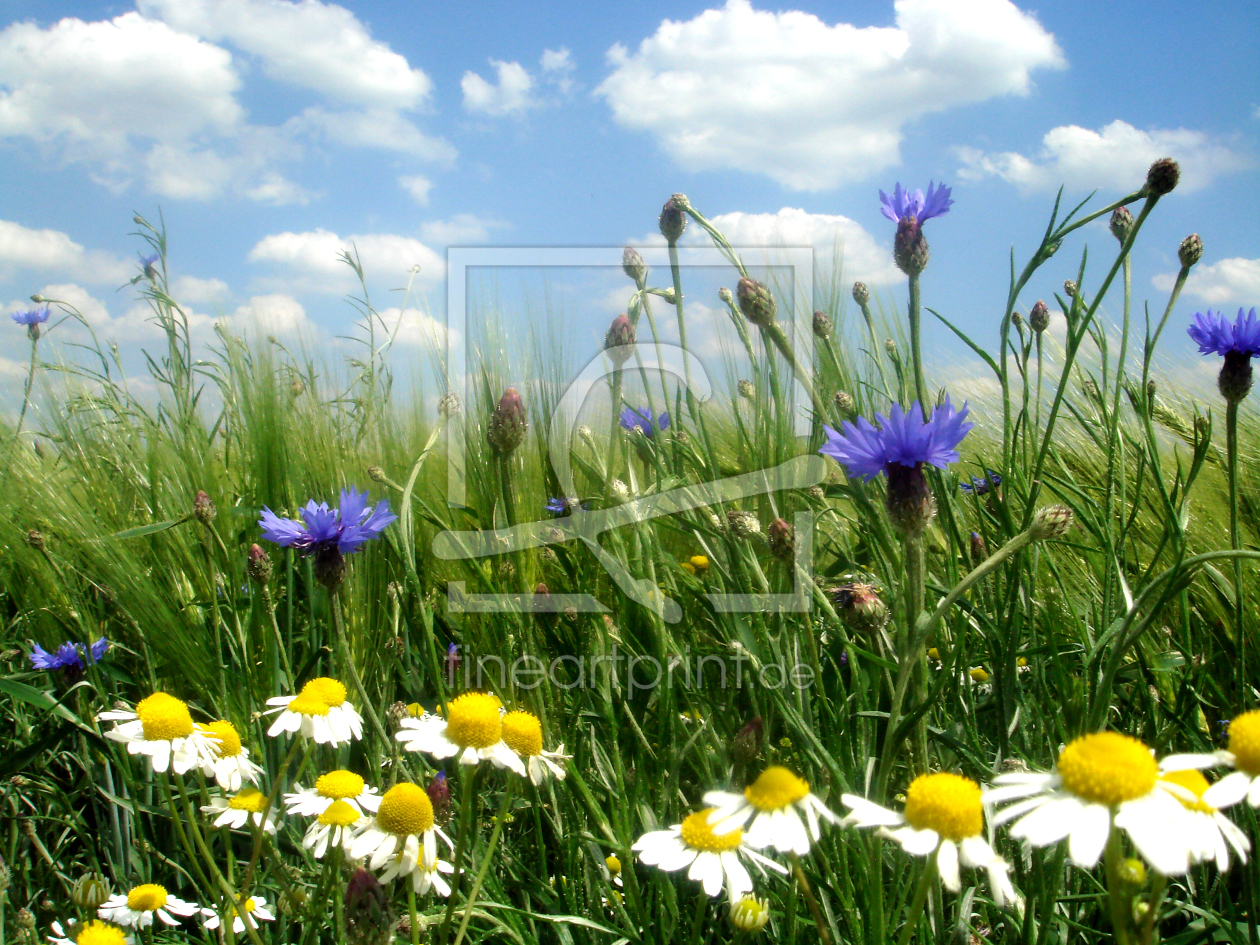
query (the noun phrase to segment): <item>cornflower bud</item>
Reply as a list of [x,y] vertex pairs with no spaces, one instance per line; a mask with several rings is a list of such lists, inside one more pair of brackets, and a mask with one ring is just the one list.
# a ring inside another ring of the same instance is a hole
[[775,518],[766,529],[769,550],[773,556],[785,562],[791,563],[795,554],[795,531],[793,526],[781,518]]
[[1041,508],[1035,513],[1032,525],[1033,540],[1049,540],[1059,538],[1066,534],[1073,522],[1073,512],[1067,505],[1054,505]]
[[269,581],[272,571],[272,565],[269,556],[261,546],[255,543],[249,549],[247,560],[247,573],[249,578],[260,587],[264,587]]
[[217,515],[217,510],[213,502],[205,491],[198,491],[194,499],[193,512],[194,517],[205,526],[209,526]]
[[745,540],[762,536],[762,528],[755,515],[747,511],[733,509],[727,512],[727,523],[733,534],[738,539]]
[[838,617],[852,630],[865,634],[873,634],[882,629],[889,619],[889,610],[878,594],[874,585],[863,582],[853,582],[837,587],[832,593],[832,601]]
[[760,327],[768,327],[776,321],[776,304],[772,295],[764,284],[743,276],[737,284],[737,297],[740,309],[749,322]]
[[1134,226],[1134,219],[1127,207],[1121,206],[1114,211],[1111,217],[1109,227],[1113,236],[1122,243],[1127,239]]
[[384,471],[379,465],[370,465],[366,471],[371,480],[381,483],[385,482],[386,478]]
[[1029,323],[1033,330],[1039,334],[1045,331],[1049,325],[1049,315],[1047,307],[1043,300],[1038,299],[1032,308],[1029,314]]
[[748,722],[731,738],[730,749],[732,760],[739,764],[748,765],[757,760],[761,753],[764,736],[764,725],[761,717],[757,716]]
[[627,276],[638,285],[642,284],[646,277],[647,268],[641,255],[636,249],[630,246],[626,246],[623,252],[622,268]]
[[606,334],[604,345],[604,350],[614,364],[619,368],[631,356],[636,340],[636,331],[626,314],[622,313],[613,320]]
[[1166,157],[1153,162],[1148,171],[1144,192],[1149,195],[1162,196],[1171,192],[1178,184],[1180,171],[1178,163],[1172,159]]
[[855,302],[860,306],[865,306],[869,303],[870,297],[870,292],[866,284],[860,281],[855,281],[852,287],[852,296]]
[[815,336],[824,339],[830,337],[832,327],[830,319],[826,313],[821,311],[814,311],[812,326]]
[[1199,262],[1203,254],[1203,243],[1198,234],[1191,234],[1180,243],[1178,251],[1179,260],[1182,266],[1188,268]]
[[439,826],[449,821],[452,811],[451,791],[448,780],[444,771],[439,771],[425,789],[433,808],[435,821]]
[[26,539],[28,545],[35,550],[41,552],[45,550],[46,546],[45,538],[41,532],[35,529],[30,529],[27,534]]
[[733,305],[733,296],[731,290],[727,287],[720,287],[718,293],[720,300],[729,305]]
[[509,387],[502,396],[487,426],[487,439],[493,451],[504,456],[510,455],[523,441],[527,427],[527,420],[520,396],[514,388]]
[[460,399],[455,393],[447,393],[442,396],[438,403],[438,411],[441,416],[448,418],[458,415],[461,411],[462,407]]
[[834,404],[841,414],[850,418],[856,413],[856,404],[850,393],[839,389],[834,396]]
[[[676,194],[665,202],[658,220],[660,232],[670,244],[675,244],[684,232],[686,225],[686,218],[683,207],[687,198]],[[680,204],[678,200],[680,196],[684,203]]]
[[352,945],[387,945],[391,939],[394,921],[388,895],[377,878],[364,867],[359,867],[347,883],[343,898],[346,940]]
[[1078,284],[1073,280],[1065,280],[1063,285],[1065,293],[1069,298],[1075,298],[1078,291]]
[[743,398],[751,400],[755,394],[755,387],[751,381],[746,379],[740,379],[737,384],[738,392]]

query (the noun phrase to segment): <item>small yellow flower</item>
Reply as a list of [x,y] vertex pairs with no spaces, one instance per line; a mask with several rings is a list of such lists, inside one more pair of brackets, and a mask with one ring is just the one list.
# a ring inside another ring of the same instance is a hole
[[710,565],[709,559],[705,556],[701,555],[691,556],[689,562],[696,571],[702,573],[710,569]]
[[694,576],[697,572],[697,568],[689,562],[682,562],[679,566],[682,570],[689,574]]
[[989,673],[982,667],[975,667],[969,671],[969,676],[974,682],[982,684],[987,682],[989,679]]

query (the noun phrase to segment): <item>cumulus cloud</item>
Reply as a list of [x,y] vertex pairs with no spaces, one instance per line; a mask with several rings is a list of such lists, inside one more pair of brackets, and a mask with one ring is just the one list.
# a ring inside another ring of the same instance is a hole
[[216,278],[201,278],[188,275],[181,275],[173,280],[170,288],[172,297],[182,304],[201,304],[220,300],[229,293],[228,284]]
[[419,265],[419,284],[432,285],[441,279],[445,270],[444,258],[418,239],[395,234],[369,234],[342,236],[322,228],[298,233],[289,231],[266,236],[253,247],[248,257],[251,262],[271,263],[300,278],[303,289],[330,292],[344,292],[353,279],[351,269],[341,260],[341,253],[357,250],[367,277],[398,279]]
[[227,320],[230,329],[243,334],[256,333],[281,336],[303,336],[309,338],[316,329],[309,319],[303,306],[291,296],[281,293],[252,296],[246,304],[238,307]]
[[461,80],[464,108],[471,113],[481,113],[493,116],[518,115],[537,104],[532,95],[534,80],[527,70],[517,61],[507,62],[491,59],[490,63],[497,73],[496,82],[491,83],[473,71],[466,71]]
[[[1197,297],[1211,305],[1253,305],[1260,296],[1260,259],[1235,258],[1224,259],[1210,265],[1199,264],[1191,272],[1183,290],[1185,294]],[[1175,274],[1158,274],[1151,280],[1156,288],[1166,292],[1171,290],[1175,283]]]
[[572,59],[570,50],[564,46],[557,50],[546,49],[539,60],[543,79],[554,84],[561,93],[567,93],[572,90],[574,84],[572,74],[575,69],[575,64]]
[[95,284],[122,283],[135,273],[135,265],[104,251],[86,249],[63,232],[50,229],[32,229],[15,222],[0,220],[0,275],[11,278],[17,271],[26,270],[63,274],[77,280]]
[[457,155],[457,150],[442,138],[425,134],[412,121],[396,111],[388,109],[346,110],[330,110],[320,106],[313,106],[286,122],[286,128],[295,134],[305,134],[326,139],[340,145],[398,152],[427,161],[447,165],[451,164]]
[[[401,309],[394,307],[379,312],[382,321],[389,331],[396,331],[395,342],[406,346],[437,348],[446,346],[448,330],[443,323],[429,314],[413,308]],[[451,332],[452,337],[458,337],[458,332]]]
[[432,221],[421,225],[421,238],[428,243],[444,246],[470,244],[484,241],[492,230],[509,226],[505,222],[492,219],[483,218],[464,212],[444,221]]
[[1175,158],[1182,168],[1178,190],[1188,192],[1204,188],[1217,178],[1250,167],[1253,163],[1244,155],[1212,140],[1204,133],[1183,128],[1142,130],[1118,119],[1097,131],[1074,125],[1055,127],[1044,136],[1041,150],[1032,158],[1015,152],[990,153],[967,147],[956,149],[962,164],[958,172],[961,178],[975,180],[996,176],[1026,191],[1056,189],[1062,185],[1077,189],[1107,188],[1126,192],[1140,188],[1151,163],[1167,155]]
[[427,206],[429,202],[429,196],[432,186],[432,182],[423,176],[413,175],[411,176],[399,176],[398,181],[399,185],[420,205]]
[[729,0],[722,9],[711,9],[686,22],[666,21],[632,53],[619,43],[607,53],[613,72],[597,89],[622,126],[651,133],[666,152],[687,171],[732,168],[766,175],[793,190],[823,190],[898,163],[903,126],[924,115],[999,96],[1029,94],[1032,71],[1066,64],[1053,36],[1008,0],[897,0],[895,27],[857,27],[842,22],[832,25],[799,10],[779,13],[755,10],[748,0]]

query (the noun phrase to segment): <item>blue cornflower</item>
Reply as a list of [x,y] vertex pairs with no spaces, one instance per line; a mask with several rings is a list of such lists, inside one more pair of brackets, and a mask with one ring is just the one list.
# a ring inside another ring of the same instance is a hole
[[286,547],[292,547],[304,556],[316,555],[316,578],[329,587],[337,585],[344,574],[343,556],[355,552],[366,542],[376,537],[398,517],[390,511],[388,500],[383,500],[369,510],[367,506],[368,493],[351,490],[341,490],[339,507],[330,509],[327,503],[316,504],[312,498],[300,511],[302,521],[280,517],[264,506],[259,523],[265,539]]
[[1236,318],[1231,324],[1221,313],[1195,313],[1194,322],[1188,329],[1188,334],[1199,346],[1200,353],[1222,355],[1225,360],[1218,378],[1218,387],[1226,401],[1234,405],[1244,398],[1251,388],[1253,372],[1251,358],[1260,355],[1260,324],[1254,307],[1247,314],[1241,307]]
[[585,511],[589,506],[576,498],[562,497],[553,497],[548,500],[545,507],[547,511],[554,515],[559,516],[567,515],[580,508]]
[[83,659],[84,654],[90,663],[97,663],[108,650],[110,645],[106,637],[103,636],[86,648],[83,643],[71,642],[62,643],[53,653],[46,652],[38,643],[34,645],[30,658],[35,668],[51,671],[57,670],[80,671],[84,668]]
[[960,459],[957,446],[974,425],[964,422],[969,409],[967,403],[957,412],[947,397],[944,403],[934,409],[931,420],[925,422],[918,400],[906,411],[895,403],[888,415],[876,414],[879,430],[863,417],[858,417],[856,424],[843,420],[841,433],[824,424],[828,442],[818,451],[845,465],[850,475],[869,482],[881,473],[889,473],[893,464],[911,468],[925,463],[941,469]]
[[627,430],[633,431],[637,429],[650,439],[654,437],[655,433],[669,428],[671,422],[668,412],[661,413],[658,421],[654,425],[651,411],[647,408],[636,409],[626,406],[620,414],[620,425]]
[[995,489],[1001,485],[1002,479],[1000,474],[991,470],[986,470],[986,475],[982,477],[972,477],[970,483],[960,483],[961,490],[970,494],[981,495],[987,494],[991,488]]
[[913,216],[920,225],[930,219],[947,213],[954,202],[950,197],[951,189],[943,184],[937,185],[930,183],[926,199],[921,189],[916,189],[913,193],[903,188],[898,181],[891,198],[880,189],[881,210],[884,216],[895,223]]
[[11,315],[12,319],[19,325],[31,326],[45,323],[50,318],[50,310],[47,306],[43,308],[16,312]]

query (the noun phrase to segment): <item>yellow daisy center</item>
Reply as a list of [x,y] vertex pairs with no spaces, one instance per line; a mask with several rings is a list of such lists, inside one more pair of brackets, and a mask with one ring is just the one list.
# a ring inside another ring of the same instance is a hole
[[620,860],[615,856],[611,855],[606,857],[605,864],[610,874],[615,877],[620,874],[622,867]]
[[983,828],[983,817],[980,786],[970,779],[953,773],[943,773],[920,775],[910,785],[906,793],[905,817],[908,824],[918,830],[931,829],[947,840],[958,841],[980,834]]
[[802,779],[786,768],[779,766],[771,766],[764,770],[756,780],[745,788],[744,794],[747,801],[754,807],[761,811],[773,811],[785,808],[808,796],[810,789],[809,783]]
[[530,713],[518,710],[506,714],[501,721],[502,730],[501,735],[503,741],[516,753],[524,757],[532,757],[542,754],[542,737],[541,724],[538,718]]
[[1216,810],[1202,801],[1203,793],[1210,787],[1210,783],[1200,771],[1193,769],[1169,772],[1162,775],[1162,780],[1177,785],[1195,795],[1196,801],[1190,801],[1178,796],[1178,800],[1189,810],[1215,814]]
[[137,703],[136,712],[141,724],[145,741],[160,741],[186,737],[192,734],[193,724],[186,703],[165,693],[156,692]]
[[449,712],[447,717],[446,738],[462,748],[485,749],[499,742],[502,736],[502,726],[499,710],[501,703],[495,696],[486,693],[470,692],[461,695],[449,703]]
[[133,911],[139,912],[154,911],[164,906],[167,900],[167,892],[163,886],[155,884],[142,884],[130,890],[127,897],[127,907]]
[[1260,710],[1251,710],[1235,718],[1230,724],[1228,750],[1235,756],[1237,768],[1253,777],[1260,776]]
[[689,562],[682,562],[679,567],[684,571],[692,575],[697,574],[697,568]]
[[988,681],[989,675],[987,671],[982,667],[977,667],[970,670],[969,675],[972,680],[978,683],[984,683]]
[[713,811],[713,807],[689,815],[681,824],[681,838],[686,846],[692,849],[707,852],[723,852],[733,850],[739,847],[742,841],[743,831],[739,829],[720,835],[714,834],[712,825],[708,824],[708,817]]
[[352,825],[359,820],[361,815],[356,809],[343,800],[335,800],[318,818],[318,823],[325,825],[346,827]]
[[[256,901],[251,897],[245,901],[243,908],[244,913],[248,914],[254,912],[256,907]],[[234,915],[240,915],[242,911],[241,907],[234,905],[233,910]]]
[[253,788],[244,788],[233,796],[229,802],[229,809],[242,810],[260,814],[266,803],[266,796],[260,790]]
[[759,900],[750,894],[746,894],[737,902],[731,904],[730,911],[731,923],[739,930],[747,932],[757,932],[764,928],[769,919],[768,902],[764,900]]
[[399,783],[384,794],[376,816],[377,826],[383,831],[400,836],[423,833],[434,827],[434,815],[431,802],[425,790],[411,783]]
[[422,704],[415,702],[407,704],[406,708],[406,712],[409,717],[416,718],[422,717],[425,713],[425,710]]
[[360,776],[347,770],[335,770],[322,775],[316,780],[315,789],[320,796],[337,800],[357,797],[364,791],[365,785],[364,779]]
[[321,700],[303,692],[291,699],[287,707],[288,711],[298,714],[312,716],[327,716],[330,708],[328,704]]
[[197,726],[201,733],[218,739],[218,744],[213,747],[218,756],[223,758],[240,756],[242,748],[242,744],[239,734],[232,724],[225,719]]
[[699,555],[691,557],[689,563],[698,571],[705,571],[709,569],[710,565],[709,559],[706,556]]
[[301,695],[317,699],[330,707],[338,707],[346,701],[347,691],[344,685],[335,679],[326,677],[321,677],[311,680],[306,683],[301,691]]
[[119,928],[96,920],[92,920],[85,924],[75,938],[76,945],[125,945],[126,938],[124,932]]
[[1066,746],[1059,756],[1057,769],[1064,786],[1071,793],[1087,801],[1113,807],[1146,795],[1154,788],[1158,773],[1158,766],[1148,748],[1138,740],[1116,732],[1100,732],[1081,736]]

